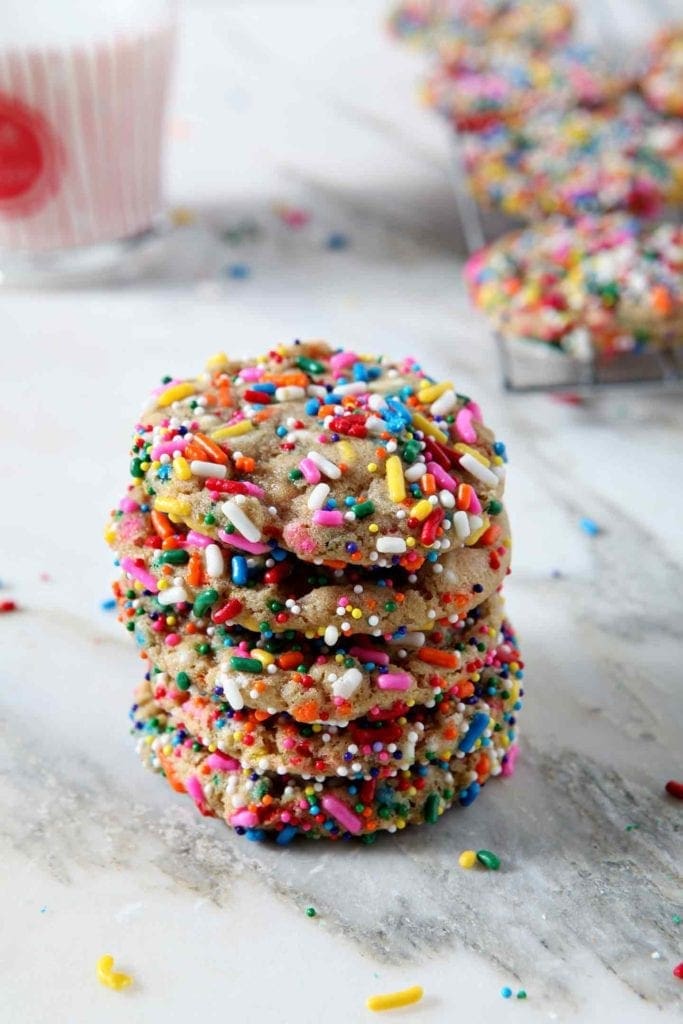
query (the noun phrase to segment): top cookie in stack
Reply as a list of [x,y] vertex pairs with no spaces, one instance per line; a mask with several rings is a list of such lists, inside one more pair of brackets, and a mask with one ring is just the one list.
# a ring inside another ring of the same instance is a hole
[[[393,363],[311,342],[278,349],[247,363],[216,355],[196,380],[164,379],[135,430],[128,493],[111,518],[107,539],[116,549],[123,580],[115,587],[123,618],[145,651],[151,670],[138,695],[135,722],[148,741],[145,756],[192,793],[205,761],[221,750],[248,779],[228,786],[220,775],[196,801],[238,826],[243,817],[244,785],[266,787],[268,813],[256,814],[256,830],[281,830],[296,805],[300,831],[329,835],[369,833],[371,827],[341,829],[338,815],[311,824],[281,779],[314,779],[339,811],[339,777],[396,784],[401,772],[434,771],[424,794],[433,817],[499,771],[515,736],[514,715],[520,693],[505,681],[521,667],[497,592],[509,565],[508,523],[502,505],[506,449],[483,423],[479,407],[449,381],[434,383],[413,360]],[[405,809],[383,817],[381,827],[394,829]],[[419,797],[406,820],[420,819],[424,808]],[[271,821],[273,805],[286,817]]]

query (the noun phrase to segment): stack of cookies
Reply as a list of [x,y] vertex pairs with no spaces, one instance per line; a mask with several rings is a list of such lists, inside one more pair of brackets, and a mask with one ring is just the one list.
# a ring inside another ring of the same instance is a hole
[[450,381],[436,383],[412,360],[392,362],[311,342],[280,347],[251,362],[216,355],[197,379],[163,379],[136,427],[131,454],[131,482],[106,531],[121,575],[114,587],[122,621],[135,636],[148,671],[135,696],[132,717],[144,763],[163,774],[174,789],[189,794],[203,814],[220,816],[247,838],[259,840],[272,833],[282,845],[301,834],[314,838],[373,838],[382,829],[393,833],[410,823],[435,822],[451,804],[469,805],[489,777],[513,772],[522,665],[500,592],[510,559],[509,525],[502,502],[506,456],[473,402]]

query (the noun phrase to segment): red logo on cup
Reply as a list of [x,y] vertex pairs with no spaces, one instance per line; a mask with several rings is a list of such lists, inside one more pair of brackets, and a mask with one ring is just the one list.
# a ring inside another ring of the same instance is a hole
[[44,117],[15,98],[0,93],[0,215],[7,217],[24,217],[34,213],[57,191],[64,165],[63,148]]

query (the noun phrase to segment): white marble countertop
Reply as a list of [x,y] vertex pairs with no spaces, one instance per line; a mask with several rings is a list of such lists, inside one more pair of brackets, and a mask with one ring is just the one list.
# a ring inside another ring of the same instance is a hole
[[[381,31],[382,2],[288,3],[195,6],[184,18],[171,161],[171,195],[198,216],[173,238],[174,256],[158,278],[128,289],[0,294],[3,411],[2,594],[19,602],[22,611],[0,617],[3,739],[0,751],[0,968],[3,1020],[15,1024],[165,1024],[200,1016],[256,1024],[366,1022],[365,996],[420,982],[426,991],[422,1004],[388,1016],[427,1024],[483,1020],[623,1024],[680,1019],[683,985],[671,975],[682,954],[680,804],[662,794],[665,780],[681,775],[681,451],[683,416],[680,398],[630,390],[604,394],[580,407],[502,394],[486,327],[469,308],[460,279],[458,231],[448,182],[446,137],[412,99],[419,58],[390,44]],[[509,505],[516,536],[508,602],[528,663],[522,758],[514,780],[491,784],[474,807],[372,847],[296,844],[285,851],[239,839],[138,766],[125,715],[141,662],[112,616],[100,609],[112,570],[101,527],[125,480],[129,430],[148,387],[164,373],[191,373],[215,349],[244,354],[298,336],[417,356],[438,375],[447,373],[484,402],[488,419],[510,448]],[[95,961],[106,951],[136,980],[125,994],[104,989],[95,979]],[[500,873],[465,872],[456,865],[460,850],[484,847],[501,855]],[[310,210],[311,222],[299,232],[285,227],[272,210],[278,202]],[[241,222],[257,223],[258,237],[235,245],[216,238]],[[527,1001],[501,999],[503,985],[527,990]],[[237,262],[251,270],[243,281],[220,272]],[[349,236],[346,250],[326,248],[333,231]],[[589,515],[604,531],[590,538],[578,526]]]

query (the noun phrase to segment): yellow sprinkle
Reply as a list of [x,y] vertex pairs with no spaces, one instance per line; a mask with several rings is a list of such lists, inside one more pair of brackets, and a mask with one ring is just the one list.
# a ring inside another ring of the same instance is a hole
[[396,825],[398,829],[402,829],[406,827],[407,822],[403,819],[400,818],[396,819]]
[[459,865],[463,868],[468,869],[474,868],[477,862],[476,852],[473,850],[465,850],[460,855],[458,861]]
[[159,460],[155,460],[151,463],[141,463],[141,468],[144,466],[149,469],[155,471],[161,466],[161,462]]
[[189,465],[183,456],[178,456],[173,459],[173,467],[175,475],[181,480],[188,480],[192,475]]
[[411,517],[415,518],[421,521],[425,520],[430,514],[433,508],[431,504],[428,500],[424,499],[419,501],[411,508],[410,513]]
[[142,463],[141,461],[140,468],[144,471],[146,471],[150,469],[151,464],[147,461],[143,461]]
[[386,478],[389,495],[392,501],[399,503],[405,500],[406,494],[405,483],[402,465],[400,457],[396,455],[391,455],[386,461]]
[[450,389],[454,389],[453,383],[450,380],[442,383],[432,385],[428,384],[420,389],[417,396],[420,402],[424,404],[430,404]]
[[172,626],[176,624],[177,620],[176,616],[172,615],[168,615],[165,620],[167,625]]
[[414,537],[410,536],[406,538],[406,546],[409,548],[414,548],[416,544],[416,540]]
[[433,423],[420,413],[414,412],[412,416],[412,421],[415,427],[420,430],[425,434],[434,438],[441,443],[446,443],[448,440],[448,436]]
[[458,443],[454,445],[454,449],[461,454],[469,454],[483,465],[489,467],[491,461],[476,449],[464,443]]
[[114,961],[112,956],[107,954],[100,957],[97,962],[97,975],[98,979],[103,985],[116,990],[121,990],[131,985],[133,980],[131,976],[113,970]]
[[167,389],[157,397],[157,405],[160,407],[165,407],[177,401],[196,393],[197,389],[195,382],[186,382],[177,384]]
[[488,528],[490,524],[488,517],[484,517],[484,523],[480,529],[470,534],[465,541],[465,546],[472,546],[478,542],[478,541]]
[[319,723],[315,723],[311,726],[313,733],[320,733],[322,730],[322,725]]
[[374,534],[378,532],[379,528],[378,524],[374,523],[373,523],[369,525],[368,529],[370,533]]
[[207,749],[212,753],[216,751],[217,750],[217,746],[216,744],[212,742],[213,743],[209,743]]
[[211,434],[212,439],[217,440],[221,440],[225,438],[239,436],[243,435],[251,431],[255,427],[251,420],[246,419],[233,424],[219,428]]
[[229,362],[227,354],[223,352],[219,352],[208,358],[206,365],[206,369],[210,371],[214,371],[227,368]]
[[170,213],[172,224],[177,227],[182,227],[190,225],[194,223],[196,219],[196,216],[193,211],[186,207],[179,206],[172,209]]
[[356,452],[352,444],[348,441],[344,439],[339,442],[339,447],[343,457],[343,461],[351,465],[356,459]]
[[164,578],[160,578],[158,581],[158,589],[163,590],[169,587],[170,584],[168,580]]
[[351,616],[355,619],[361,619],[363,614],[361,609],[359,608],[353,608],[351,612]]
[[107,544],[112,544],[115,540],[117,535],[116,530],[113,526],[108,526],[104,532],[104,539]]
[[367,465],[367,470],[371,473],[372,473],[376,472],[378,467],[377,463],[373,462],[372,462]]
[[506,748],[510,745],[510,738],[502,733],[498,734],[497,741],[501,747]]
[[262,666],[268,666],[274,662],[274,656],[268,652],[261,649],[255,649],[250,652],[250,657],[261,662]]
[[190,502],[184,499],[160,496],[155,498],[154,508],[156,510],[180,517],[188,515],[191,511],[191,507]]
[[163,748],[163,752],[166,756],[170,756],[173,752],[173,748],[170,744],[166,744]]

